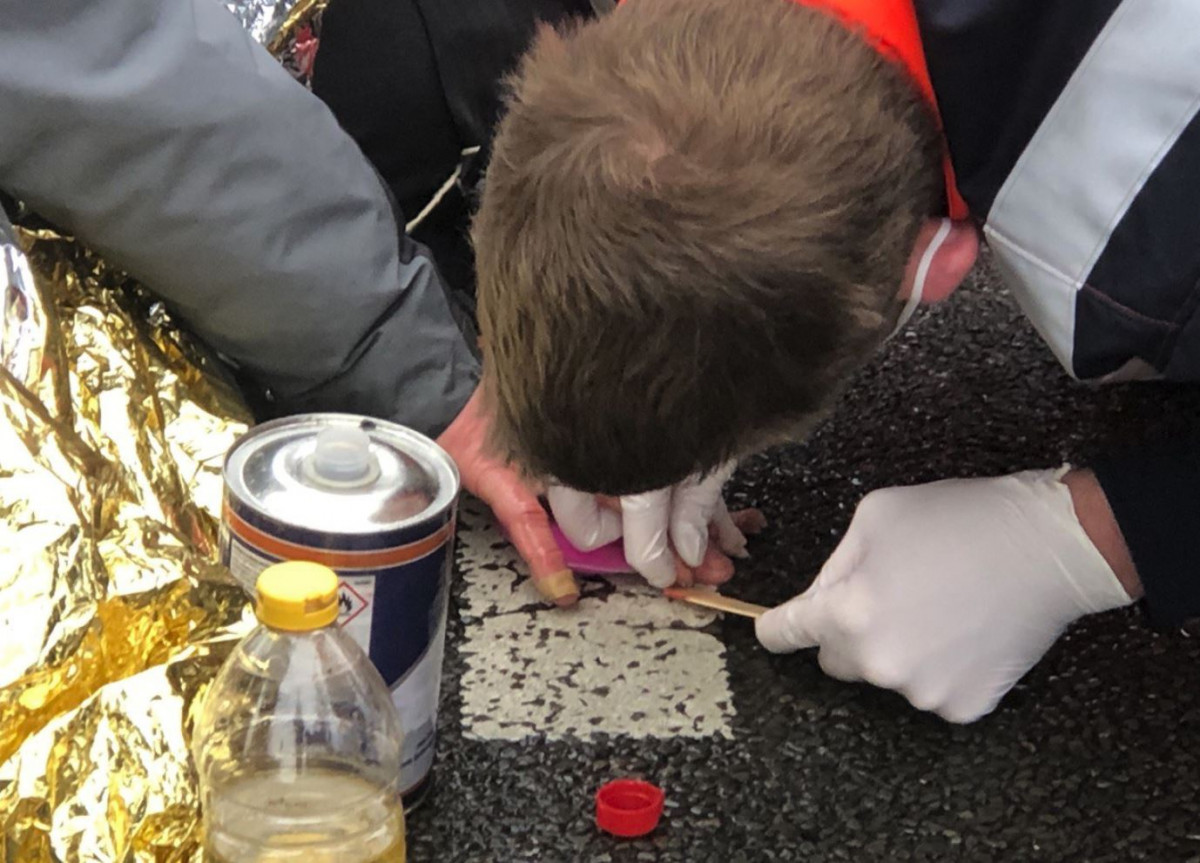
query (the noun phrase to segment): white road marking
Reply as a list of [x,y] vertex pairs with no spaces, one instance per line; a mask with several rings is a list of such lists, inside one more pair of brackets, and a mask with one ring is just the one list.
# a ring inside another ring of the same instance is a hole
[[601,733],[646,737],[731,737],[732,703],[722,642],[703,629],[716,619],[715,613],[668,601],[634,576],[586,580],[579,606],[566,611],[544,606],[530,582],[524,565],[496,531],[484,509],[474,500],[464,500],[459,523],[459,576],[465,581],[464,640],[459,647],[467,665],[462,681],[464,733],[468,738],[514,740],[538,733],[550,739],[584,738]]

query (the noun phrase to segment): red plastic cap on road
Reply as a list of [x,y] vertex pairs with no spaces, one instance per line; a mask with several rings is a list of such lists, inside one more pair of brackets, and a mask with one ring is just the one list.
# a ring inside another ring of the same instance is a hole
[[639,780],[621,779],[604,784],[596,794],[596,823],[599,828],[613,835],[628,838],[643,836],[653,831],[659,822],[663,810],[664,792],[653,784]]

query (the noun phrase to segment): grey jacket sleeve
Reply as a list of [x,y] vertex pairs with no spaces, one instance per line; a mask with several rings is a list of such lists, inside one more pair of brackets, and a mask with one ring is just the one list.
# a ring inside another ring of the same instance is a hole
[[239,368],[240,376],[271,392],[274,412],[344,410],[391,418],[429,434],[439,433],[463,406],[479,378],[476,362],[453,319],[435,267],[425,251],[403,234],[400,218],[372,167],[321,102],[292,79],[217,0],[0,0],[0,186],[90,244],[154,290],[195,333]]

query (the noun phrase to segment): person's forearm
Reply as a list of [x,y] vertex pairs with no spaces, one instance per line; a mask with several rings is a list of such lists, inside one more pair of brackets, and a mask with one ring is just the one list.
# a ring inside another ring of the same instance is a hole
[[1196,569],[1200,554],[1200,437],[1185,435],[1094,459],[1089,468],[1102,492],[1136,569],[1147,619],[1158,628],[1174,627],[1200,616],[1200,570]]
[[1063,481],[1070,491],[1076,515],[1086,534],[1104,558],[1132,599],[1137,600],[1143,596],[1143,588],[1127,544],[1102,488],[1091,470],[1072,470],[1064,476]]
[[214,0],[57,0],[53,3],[0,1],[0,186],[105,255],[155,292],[182,323],[239,370],[241,383],[253,394],[260,390],[273,413],[338,410],[390,418],[436,436],[464,406],[478,379],[478,366],[452,316],[439,275],[427,252],[402,234],[403,221],[374,170],[321,101],[297,84]]

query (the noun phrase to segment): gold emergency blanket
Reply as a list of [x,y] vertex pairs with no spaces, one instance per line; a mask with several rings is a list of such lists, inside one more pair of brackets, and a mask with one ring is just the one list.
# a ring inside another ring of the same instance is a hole
[[198,857],[195,782],[186,742],[195,697],[249,621],[244,593],[214,561],[222,454],[246,427],[247,415],[234,390],[204,371],[203,361],[137,286],[75,243],[50,232],[9,231],[0,220],[0,287],[4,288],[0,338],[0,818],[2,863],[180,860]]
[[[196,779],[188,748],[198,699],[235,642],[253,623],[246,595],[215,560],[224,453],[249,425],[249,414],[235,390],[218,375],[211,360],[179,330],[143,288],[74,241],[45,230],[12,229],[0,209],[0,863],[133,863],[201,860]],[[324,0],[226,0],[226,5],[302,84],[307,84]]]
[[[72,240],[51,232],[12,229],[0,209],[0,863],[133,863],[201,860],[196,778],[188,747],[198,699],[235,642],[253,623],[246,595],[215,561],[223,453],[247,428],[250,415],[233,389],[141,287]],[[226,0],[226,5],[302,84],[307,86],[324,0]]]

